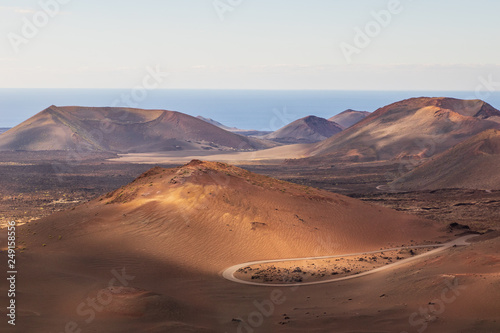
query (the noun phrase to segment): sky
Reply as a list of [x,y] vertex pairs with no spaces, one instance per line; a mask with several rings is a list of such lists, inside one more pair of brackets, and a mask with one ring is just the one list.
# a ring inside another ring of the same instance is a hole
[[411,90],[472,91],[480,85],[500,88],[500,45],[498,41],[500,4],[497,0],[206,0],[1,0],[0,8],[0,88],[129,88],[144,85],[166,89],[304,89],[349,90]]

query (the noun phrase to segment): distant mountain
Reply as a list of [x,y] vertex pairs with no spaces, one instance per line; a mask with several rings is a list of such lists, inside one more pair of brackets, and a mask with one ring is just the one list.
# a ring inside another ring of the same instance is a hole
[[265,131],[251,130],[239,129],[235,127],[229,127],[217,121],[210,118],[206,118],[201,116],[197,116],[197,118],[218,127],[231,132],[241,135],[255,137],[259,137],[273,132],[269,131]]
[[240,129],[234,127],[230,127],[226,126],[219,122],[210,118],[207,118],[200,116],[195,117],[197,118],[213,125],[228,131],[239,131]]
[[342,112],[328,119],[330,121],[332,121],[340,125],[345,128],[348,128],[352,126],[367,117],[370,113],[371,112],[363,111],[357,111],[350,109],[347,110]]
[[135,152],[146,152],[180,150],[250,150],[271,147],[272,143],[245,137],[229,132],[194,117],[174,111],[103,107],[99,108],[81,107],[61,107],[51,106],[0,136],[0,150],[26,150],[30,151],[53,150],[105,151],[122,153]]
[[420,158],[429,157],[442,152],[467,139],[487,129],[500,128],[500,123],[495,121],[500,117],[500,112],[485,102],[478,100],[463,100],[448,98],[423,98],[409,99],[386,106],[377,110],[353,126],[330,138],[315,145],[308,153],[318,160],[328,162],[335,160],[362,161],[387,160],[405,158]]
[[10,129],[11,128],[0,128],[0,134],[4,133]]
[[297,143],[312,143],[324,140],[343,130],[343,127],[335,123],[319,117],[313,116],[309,116],[297,120],[289,124],[274,132],[263,137],[268,140],[272,140],[277,142],[290,144]]
[[500,189],[500,131],[496,130],[487,130],[463,142],[441,154],[436,156],[427,162],[391,183],[392,186],[398,189],[411,190],[450,188],[487,189]]
[[259,138],[265,135],[272,133],[272,131],[268,131],[250,130],[245,130],[242,129],[238,130],[234,130],[232,131],[233,133],[246,136]]

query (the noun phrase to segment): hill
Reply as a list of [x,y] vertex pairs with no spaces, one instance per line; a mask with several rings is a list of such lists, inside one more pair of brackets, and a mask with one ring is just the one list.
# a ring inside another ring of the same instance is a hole
[[309,116],[297,120],[285,126],[274,132],[262,137],[268,140],[272,140],[277,142],[289,144],[298,143],[312,143],[321,141],[330,137],[337,133],[341,132],[343,129],[340,125],[322,118],[314,116]]
[[473,137],[441,154],[436,156],[427,162],[401,177],[390,183],[394,188],[408,190],[417,190],[446,188],[491,189],[500,189],[500,174],[499,170],[500,160],[500,131],[496,130],[487,130]]
[[[100,332],[221,332],[235,330],[242,323],[235,319],[252,312],[253,299],[263,300],[269,298],[269,289],[243,287],[223,279],[220,274],[226,267],[254,260],[289,258],[350,253],[411,244],[420,244],[448,238],[428,221],[406,214],[371,205],[355,199],[262,176],[226,164],[195,161],[181,167],[170,169],[156,167],[146,172],[129,184],[69,210],[17,227],[19,250],[19,294],[15,301],[24,304],[17,329],[26,332],[51,332],[61,330],[68,321],[76,322],[81,330]],[[305,299],[313,289],[324,295],[325,285],[309,289],[301,287],[296,296]],[[275,331],[279,315],[293,311],[287,307],[266,324],[265,331]],[[89,299],[101,302],[94,309],[95,319],[89,320]],[[365,293],[357,288],[350,288],[344,299]],[[331,296],[320,302],[321,308],[332,305]],[[371,290],[370,285],[363,279],[360,284]],[[373,300],[379,300],[380,290]],[[296,307],[297,302],[291,302],[290,307]],[[249,303],[241,300],[250,296]]]
[[[101,246],[126,240],[128,245],[143,243],[147,238],[147,244],[140,245],[173,263],[199,270],[213,271],[235,262],[256,259],[275,258],[376,248],[390,244],[426,239],[436,234],[426,221],[393,211],[370,205],[351,198],[286,182],[255,174],[223,163],[194,161],[184,166],[172,169],[153,168],[128,185],[68,212],[53,215],[43,220],[34,228],[40,240],[49,234],[63,235],[65,242],[50,242],[50,245],[73,248],[99,230]],[[162,253],[157,252],[161,247]]]
[[335,160],[358,161],[388,160],[406,158],[420,158],[429,157],[442,152],[467,139],[487,129],[500,128],[500,124],[494,120],[500,115],[499,111],[483,101],[477,100],[463,100],[448,98],[427,98],[423,97],[409,99],[386,106],[377,110],[355,125],[328,139],[315,145],[310,151],[310,156],[315,156],[317,161],[331,161]]
[[363,111],[357,111],[350,109],[347,110],[342,112],[328,119],[328,120],[336,123],[340,125],[345,128],[348,128],[352,126],[367,117],[370,113],[371,112]]
[[25,150],[30,151],[53,150],[106,151],[122,153],[182,150],[246,150],[268,148],[273,144],[252,138],[247,138],[224,130],[188,115],[172,111],[105,107],[101,108],[79,107],[61,107],[51,106],[0,136],[0,150]]

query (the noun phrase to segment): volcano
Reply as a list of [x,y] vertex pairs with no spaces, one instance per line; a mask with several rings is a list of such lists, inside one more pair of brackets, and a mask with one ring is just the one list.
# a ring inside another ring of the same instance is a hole
[[69,150],[78,151],[101,151],[119,153],[131,153],[184,150],[251,150],[272,147],[272,143],[231,133],[197,118],[175,111],[122,108],[59,107],[51,106],[1,135],[0,140],[0,150],[7,151],[21,150],[34,151]]

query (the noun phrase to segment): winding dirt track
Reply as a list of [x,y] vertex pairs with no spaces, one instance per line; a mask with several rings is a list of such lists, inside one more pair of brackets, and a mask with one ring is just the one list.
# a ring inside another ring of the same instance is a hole
[[[257,286],[276,287],[290,287],[312,285],[328,283],[347,280],[361,277],[381,271],[393,268],[397,266],[429,256],[436,254],[454,246],[467,246],[471,244],[467,240],[478,235],[467,235],[444,244],[425,245],[402,247],[366,252],[337,255],[329,256],[283,259],[265,260],[248,262],[232,266],[226,269],[222,273],[222,277],[230,281],[238,283]],[[334,258],[372,254],[388,251],[392,251],[405,249],[426,248],[430,247],[436,247],[436,249],[428,252],[393,263],[386,265],[358,274],[344,277],[312,282],[278,284],[253,282],[241,280],[235,277],[234,274],[241,268],[257,264],[261,264],[281,262],[307,260],[312,260]]]

